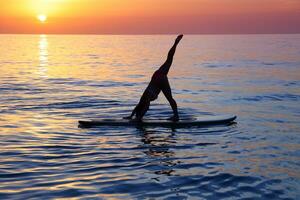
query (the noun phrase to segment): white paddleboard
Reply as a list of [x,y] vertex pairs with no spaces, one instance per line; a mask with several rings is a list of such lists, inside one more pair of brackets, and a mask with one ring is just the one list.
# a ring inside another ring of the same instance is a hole
[[79,125],[83,127],[104,126],[160,126],[179,127],[200,126],[213,125],[224,124],[228,124],[232,122],[236,119],[236,115],[219,115],[215,116],[206,116],[198,117],[193,120],[180,120],[177,122],[172,121],[168,120],[154,120],[146,119],[141,121],[137,121],[126,119],[101,119],[81,120],[79,121]]

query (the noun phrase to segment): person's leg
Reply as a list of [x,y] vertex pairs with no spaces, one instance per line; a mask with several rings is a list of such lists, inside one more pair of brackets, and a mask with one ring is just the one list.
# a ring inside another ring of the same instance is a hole
[[178,121],[179,117],[178,115],[177,104],[173,97],[172,96],[171,88],[167,77],[165,77],[165,78],[162,82],[162,86],[161,88],[163,93],[169,102],[172,108],[174,116],[172,118],[173,120]]
[[181,39],[182,39],[183,35],[179,35],[176,39],[174,44],[170,50],[169,50],[167,59],[164,64],[160,67],[158,71],[163,74],[166,75],[167,75],[172,64],[174,55],[176,50],[176,48]]

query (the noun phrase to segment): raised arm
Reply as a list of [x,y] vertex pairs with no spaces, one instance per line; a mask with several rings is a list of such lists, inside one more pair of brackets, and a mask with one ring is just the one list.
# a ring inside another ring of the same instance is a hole
[[176,50],[176,48],[183,36],[184,35],[180,35],[176,38],[175,42],[169,51],[168,54],[167,60],[165,62],[160,68],[161,73],[163,73],[167,75],[172,64],[174,55]]

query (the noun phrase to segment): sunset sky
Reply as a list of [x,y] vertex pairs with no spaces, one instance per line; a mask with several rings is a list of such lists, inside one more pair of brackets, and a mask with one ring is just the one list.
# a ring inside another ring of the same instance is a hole
[[115,34],[167,34],[171,33],[210,34],[228,34],[251,33],[300,33],[300,0],[0,0],[0,33],[59,33],[66,34],[70,33]]

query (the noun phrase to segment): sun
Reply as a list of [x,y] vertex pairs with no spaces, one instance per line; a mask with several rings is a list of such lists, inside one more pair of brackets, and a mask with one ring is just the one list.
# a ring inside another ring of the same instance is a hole
[[47,17],[47,16],[43,14],[41,14],[37,16],[37,18],[39,21],[44,23],[45,21],[46,23]]

